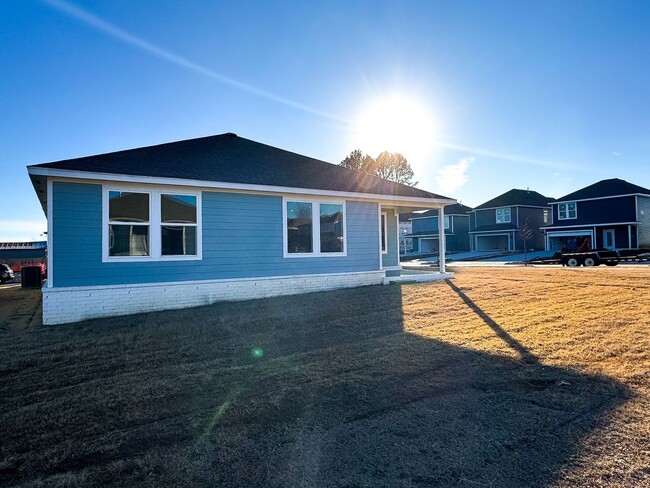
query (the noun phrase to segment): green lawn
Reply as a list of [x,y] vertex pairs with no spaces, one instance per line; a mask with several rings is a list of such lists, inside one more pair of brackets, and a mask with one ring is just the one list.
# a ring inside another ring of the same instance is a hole
[[450,283],[371,287],[290,297],[221,304],[187,310],[145,314],[46,328],[34,324],[34,312],[24,311],[24,321],[16,319],[18,299],[32,309],[39,295],[18,289],[0,290],[0,310],[13,305],[12,322],[0,331],[0,484],[15,486],[288,486],[407,487],[430,486],[650,486],[650,454],[647,441],[650,428],[648,268],[610,269],[465,269]]

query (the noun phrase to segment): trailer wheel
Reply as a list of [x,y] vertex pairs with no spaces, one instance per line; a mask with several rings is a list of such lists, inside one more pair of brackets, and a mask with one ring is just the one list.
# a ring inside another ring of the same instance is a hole
[[600,264],[597,259],[598,258],[590,257],[586,257],[584,260],[583,265],[586,267],[598,266]]
[[576,267],[580,265],[580,263],[577,258],[573,257],[571,257],[566,260],[566,265],[569,267]]

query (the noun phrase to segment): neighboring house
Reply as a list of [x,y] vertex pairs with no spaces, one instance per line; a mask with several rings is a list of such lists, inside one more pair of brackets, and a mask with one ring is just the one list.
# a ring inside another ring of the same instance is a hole
[[437,208],[455,202],[451,199],[229,134],[225,134],[27,167],[29,175],[48,219],[48,261],[49,277],[43,292],[43,317],[46,324],[63,323],[95,317],[195,306],[222,300],[235,300],[381,283],[389,276],[400,275],[398,244],[398,213]]
[[[472,208],[458,203],[444,207],[444,229],[447,252],[456,252],[469,251],[470,240],[469,239],[469,213]],[[436,208],[419,214],[413,214],[411,218],[412,228],[412,232],[409,237],[413,239],[413,252],[427,253],[434,252],[438,252],[439,248],[438,216],[439,212]]]
[[650,190],[620,179],[615,178],[600,181],[562,197],[551,203],[553,215],[553,224],[545,227],[546,235],[546,249],[551,250],[628,249],[650,248]]
[[551,224],[551,208],[549,202],[554,200],[534,191],[517,189],[513,189],[478,206],[470,212],[470,242],[472,251],[515,251],[524,250],[524,243],[520,232],[527,224],[532,231],[532,238],[526,242],[526,249],[543,250],[545,246],[544,234],[540,227]]
[[0,243],[0,263],[7,264],[11,267],[13,271],[19,272],[22,266],[33,265],[38,265],[44,267],[46,261],[47,241],[33,241],[29,242],[6,242]]

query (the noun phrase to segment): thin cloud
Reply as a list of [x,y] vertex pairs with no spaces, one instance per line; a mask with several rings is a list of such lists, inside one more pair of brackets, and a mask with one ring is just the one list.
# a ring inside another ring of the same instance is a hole
[[337,116],[254,87],[195,63],[128,32],[75,5],[63,0],[42,0],[48,5],[75,18],[96,29],[159,58],[218,81],[224,84],[268,100],[306,112],[347,124],[349,122]]
[[564,162],[551,161],[504,153],[483,149],[453,144],[435,140],[434,144],[442,148],[458,150],[491,158],[545,167],[550,168],[562,169],[585,170],[594,171],[594,168],[589,168],[582,166]]
[[461,158],[457,163],[444,166],[436,171],[436,181],[439,187],[445,192],[450,193],[463,186],[468,180],[467,172],[471,164],[475,161],[474,157]]

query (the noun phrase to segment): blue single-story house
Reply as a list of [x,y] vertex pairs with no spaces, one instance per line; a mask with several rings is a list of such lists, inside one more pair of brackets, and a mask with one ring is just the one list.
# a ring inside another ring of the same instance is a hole
[[546,250],[558,250],[628,249],[650,248],[650,189],[615,178],[600,181],[571,193],[551,202],[553,219],[553,224],[543,227],[546,233]]
[[[473,208],[458,203],[444,207],[444,230],[447,252],[456,252],[469,251],[470,242],[469,235],[469,213]],[[412,247],[412,252],[428,253],[439,251],[439,234],[438,209],[434,209],[418,214],[411,214],[411,233],[402,237],[411,238],[413,242]]]
[[[29,166],[28,172],[48,220],[48,279],[43,291],[43,323],[56,324],[92,318],[201,305],[221,300],[237,300],[383,283],[386,279],[400,274],[398,246],[398,213],[439,208],[456,202],[452,199],[269,146],[230,133],[86,157]],[[440,276],[446,276],[443,263]]]

